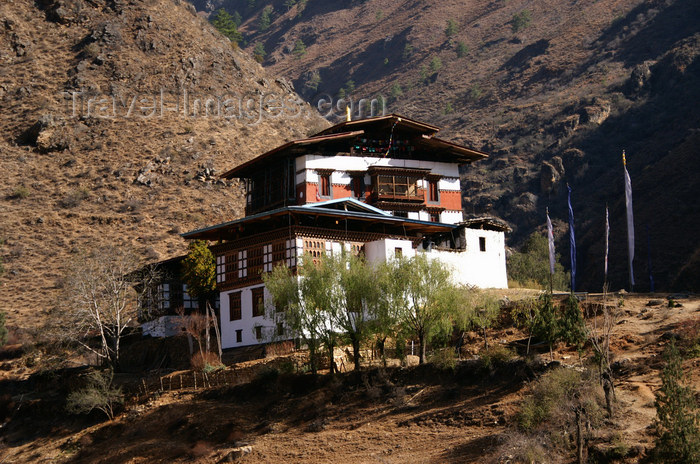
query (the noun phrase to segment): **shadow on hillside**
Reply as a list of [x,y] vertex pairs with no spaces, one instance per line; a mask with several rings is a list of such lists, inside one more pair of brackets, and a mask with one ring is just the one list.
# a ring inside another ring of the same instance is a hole
[[493,434],[485,436],[469,439],[462,444],[447,450],[442,453],[438,462],[443,463],[481,462],[485,455],[486,455],[498,445],[500,434]]
[[661,54],[668,50],[678,41],[700,31],[700,3],[695,0],[672,0],[664,2],[645,2],[637,6],[624,16],[615,21],[593,42],[592,47],[596,52],[592,58],[580,66],[579,73],[585,72],[588,68],[609,57],[606,51],[615,50],[615,59],[623,61],[628,68],[645,61],[655,59]]

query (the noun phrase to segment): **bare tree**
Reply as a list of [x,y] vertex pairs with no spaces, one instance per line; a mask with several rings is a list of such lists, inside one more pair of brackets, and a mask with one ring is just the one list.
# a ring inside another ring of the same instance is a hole
[[63,335],[96,356],[100,360],[118,369],[119,363],[121,339],[126,329],[135,322],[138,312],[138,296],[135,288],[150,288],[157,275],[157,271],[154,266],[143,266],[137,255],[131,251],[124,248],[111,246],[79,253],[69,264],[65,282],[62,303],[64,310],[58,323]]
[[[607,283],[604,287],[603,302],[599,305],[593,304],[588,306],[588,310],[592,312],[588,314],[589,325],[588,329],[589,339],[592,345],[597,363],[600,378],[600,382],[605,394],[606,403],[606,407],[609,417],[613,412],[613,404],[615,400],[614,380],[611,365],[610,345],[611,341],[612,331],[616,324],[618,313],[617,309],[607,303],[608,289]],[[597,315],[600,310],[601,316]]]

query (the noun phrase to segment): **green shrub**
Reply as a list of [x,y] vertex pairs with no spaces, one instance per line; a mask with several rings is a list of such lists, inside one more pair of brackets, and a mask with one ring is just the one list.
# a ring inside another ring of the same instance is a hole
[[456,34],[457,34],[458,30],[459,30],[457,22],[453,19],[448,19],[447,24],[445,31],[445,33],[447,37],[451,37]]
[[578,386],[581,381],[581,374],[573,369],[559,368],[544,375],[536,382],[531,395],[526,397],[521,404],[521,408],[517,416],[517,422],[520,429],[526,432],[531,432],[541,424],[549,420],[552,416],[554,410],[567,398],[572,397]]
[[465,43],[460,41],[461,42],[457,42],[456,51],[457,55],[459,58],[463,58],[465,56],[469,53],[469,48]]
[[453,371],[456,367],[456,358],[454,349],[450,348],[445,348],[434,351],[428,359],[428,362],[432,363],[436,367],[442,370],[449,370]]
[[292,53],[298,58],[299,58],[303,57],[306,53],[306,47],[302,39],[298,39],[295,44],[295,46]]
[[271,21],[271,17],[274,10],[272,6],[268,5],[263,10],[260,17],[259,24],[259,31],[263,32],[270,28]]
[[505,364],[515,357],[517,357],[513,350],[503,345],[498,344],[490,346],[488,349],[482,349],[479,354],[480,358],[480,363],[483,368],[488,370],[499,367]]
[[61,206],[65,208],[73,208],[79,206],[82,202],[84,200],[88,199],[90,195],[89,190],[83,187],[74,190],[66,194],[61,201]]
[[22,185],[18,185],[13,191],[11,195],[11,198],[16,199],[24,199],[28,197],[29,197],[30,193],[29,189],[26,186]]
[[515,14],[511,21],[512,32],[516,33],[526,28],[530,25],[532,18],[531,12],[528,10],[524,10],[519,13]]

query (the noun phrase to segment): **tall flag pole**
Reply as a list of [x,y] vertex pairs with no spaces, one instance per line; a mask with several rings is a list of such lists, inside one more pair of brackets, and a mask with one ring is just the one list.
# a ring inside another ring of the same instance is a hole
[[548,207],[546,213],[547,226],[548,242],[549,255],[550,273],[550,294],[553,290],[553,277],[555,269],[555,249],[554,244],[553,229],[551,221],[548,212]]
[[606,203],[605,216],[605,246],[604,269],[604,287],[607,282],[608,270],[608,265],[609,243],[609,234],[610,230],[609,225],[609,213],[607,204]]
[[570,244],[571,275],[571,289],[572,293],[575,292],[576,286],[575,287],[576,279],[576,247],[574,229],[574,216],[571,201],[571,195],[572,189],[567,183],[568,195],[569,226]]
[[634,278],[633,264],[634,256],[634,229],[633,212],[632,193],[631,180],[626,167],[626,160],[625,151],[623,150],[622,159],[623,157],[623,165],[625,181],[625,195],[627,219],[628,245],[629,273],[630,289],[632,293],[635,285]]

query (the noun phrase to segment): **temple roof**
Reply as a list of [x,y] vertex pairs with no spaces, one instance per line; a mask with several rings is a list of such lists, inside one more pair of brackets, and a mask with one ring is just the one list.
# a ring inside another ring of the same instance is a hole
[[[486,153],[434,137],[440,129],[434,126],[394,114],[386,116],[343,122],[318,133],[309,138],[288,142],[239,165],[223,174],[222,178],[246,178],[256,171],[262,163],[285,158],[294,158],[308,154],[335,156],[358,156],[352,148],[364,140],[377,138],[391,141],[397,138],[410,141],[414,148],[409,155],[392,153],[390,157],[400,159],[405,158],[465,164],[488,157]],[[386,154],[377,153],[373,155],[377,157],[388,156],[388,150]],[[365,153],[359,156],[369,156]]]

